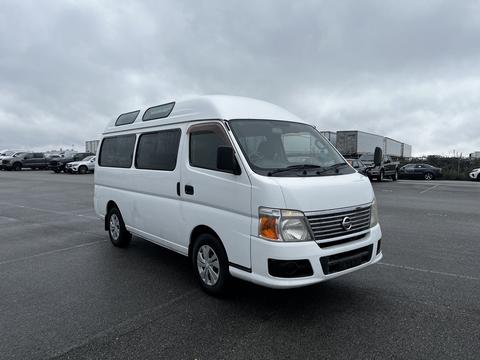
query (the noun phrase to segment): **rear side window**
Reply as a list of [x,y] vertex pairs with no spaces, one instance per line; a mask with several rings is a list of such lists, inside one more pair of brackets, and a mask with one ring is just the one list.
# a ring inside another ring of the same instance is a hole
[[137,117],[140,111],[141,110],[139,110],[131,112],[122,114],[116,119],[115,126],[119,126],[133,123]]
[[135,164],[137,169],[161,170],[172,171],[176,168],[177,157],[181,133],[181,129],[173,129],[150,133],[142,134],[139,139],[137,148]]
[[147,121],[152,120],[164,118],[168,117],[173,109],[175,104],[175,102],[171,102],[171,103],[164,104],[152,107],[146,110],[142,118],[143,121]]
[[191,165],[196,167],[214,170],[218,170],[217,165],[217,150],[219,146],[230,146],[230,144],[223,129],[217,124],[211,124],[207,125],[199,125],[195,126],[190,129],[189,159]]
[[136,137],[135,133],[130,135],[127,135],[105,138],[102,143],[99,158],[99,166],[110,167],[127,168],[131,167]]

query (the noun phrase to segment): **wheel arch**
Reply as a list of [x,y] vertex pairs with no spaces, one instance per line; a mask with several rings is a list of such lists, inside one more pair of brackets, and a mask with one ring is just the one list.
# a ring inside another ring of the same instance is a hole
[[217,238],[223,247],[226,254],[226,249],[220,237],[211,227],[204,225],[197,225],[192,231],[190,235],[188,250],[188,257],[191,258],[194,245],[195,241],[200,235],[205,234],[209,234]]

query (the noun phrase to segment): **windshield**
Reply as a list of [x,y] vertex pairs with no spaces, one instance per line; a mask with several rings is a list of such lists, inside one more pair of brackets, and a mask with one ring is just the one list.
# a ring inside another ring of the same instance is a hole
[[238,142],[253,171],[263,175],[274,176],[297,176],[302,175],[307,176],[330,175],[353,173],[354,171],[328,141],[323,138],[317,130],[310,125],[292,122],[269,120],[231,120],[229,123]]
[[95,157],[93,156],[89,156],[85,157],[82,161],[89,161]]
[[1,152],[0,156],[11,156],[16,153],[13,151],[6,151],[2,153]]

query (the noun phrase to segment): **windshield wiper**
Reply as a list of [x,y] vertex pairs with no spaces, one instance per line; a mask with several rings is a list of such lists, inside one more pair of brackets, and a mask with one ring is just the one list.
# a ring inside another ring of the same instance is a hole
[[287,166],[286,168],[282,168],[274,169],[268,172],[267,176],[273,176],[271,175],[275,174],[288,171],[297,170],[305,170],[312,169],[321,168],[321,166],[312,164],[299,164],[295,165]]
[[328,171],[332,170],[336,170],[337,173],[338,171],[338,169],[345,166],[349,166],[348,165],[347,163],[337,163],[330,166],[324,168],[320,171],[316,173],[319,174],[321,174]]

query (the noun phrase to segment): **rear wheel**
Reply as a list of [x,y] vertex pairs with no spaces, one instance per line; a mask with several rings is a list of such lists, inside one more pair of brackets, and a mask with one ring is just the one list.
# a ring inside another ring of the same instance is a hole
[[431,180],[433,180],[434,177],[432,173],[428,172],[424,174],[424,179],[428,181]]
[[131,234],[127,231],[120,212],[117,207],[112,207],[109,211],[107,215],[107,220],[109,236],[111,241],[114,246],[121,247],[127,247],[131,240]]
[[393,176],[392,174],[392,179],[393,181],[397,181],[398,179],[398,171],[396,170],[394,174]]
[[383,182],[384,178],[384,170],[381,170],[380,173],[379,177],[377,179],[379,182]]
[[225,291],[230,274],[229,273],[227,256],[224,248],[219,239],[209,233],[201,235],[197,238],[193,248],[192,256],[192,260],[195,276],[205,292],[215,295],[220,295]]

